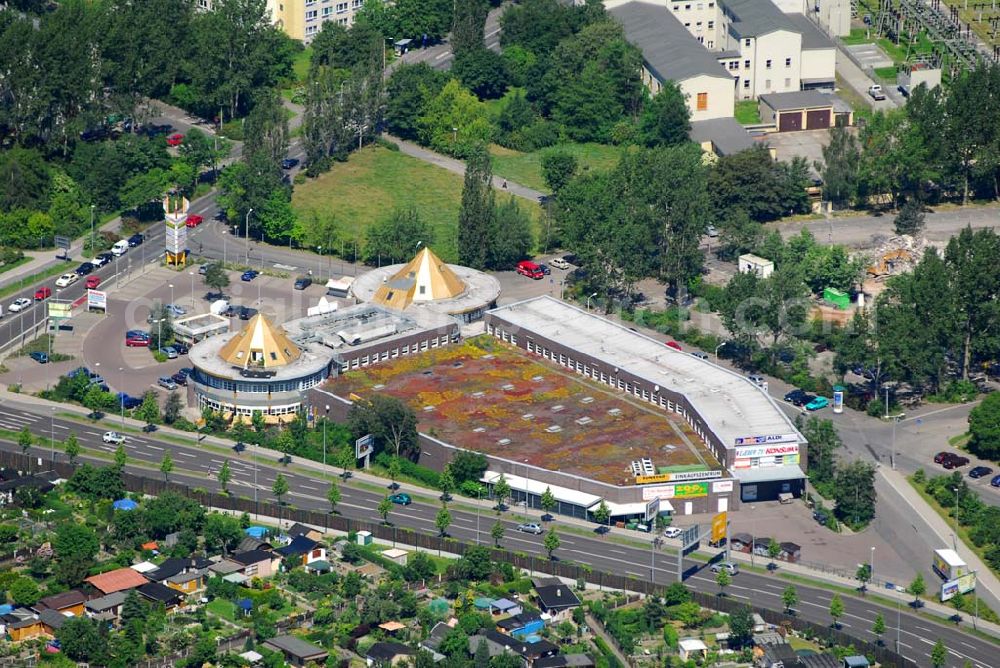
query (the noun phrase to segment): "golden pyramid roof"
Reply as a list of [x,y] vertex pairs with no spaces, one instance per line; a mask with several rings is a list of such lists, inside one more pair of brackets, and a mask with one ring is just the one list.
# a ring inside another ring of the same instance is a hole
[[399,310],[403,310],[414,302],[439,300],[457,297],[465,292],[465,285],[451,269],[427,247],[424,247],[410,262],[378,288],[372,300],[378,304]]
[[246,327],[222,347],[219,354],[226,362],[244,368],[252,367],[269,368],[284,366],[296,360],[301,355],[301,351],[287,336],[282,328],[273,326],[259,313],[250,320]]

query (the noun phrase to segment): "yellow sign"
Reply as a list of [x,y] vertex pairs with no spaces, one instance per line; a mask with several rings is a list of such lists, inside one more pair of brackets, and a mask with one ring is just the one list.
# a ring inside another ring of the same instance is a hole
[[720,512],[713,517],[711,525],[711,542],[714,544],[718,544],[725,538],[728,519],[727,518],[727,512]]
[[702,482],[700,483],[688,483],[678,484],[674,486],[674,498],[682,499],[683,498],[694,498],[708,496],[708,483]]
[[667,473],[668,474],[643,475],[635,476],[636,484],[645,484],[669,482],[672,478],[671,474]]

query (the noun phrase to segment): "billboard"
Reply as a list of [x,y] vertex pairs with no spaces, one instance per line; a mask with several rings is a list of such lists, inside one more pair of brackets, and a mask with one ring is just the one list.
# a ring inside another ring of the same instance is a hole
[[959,594],[964,594],[974,589],[976,585],[976,572],[971,572],[949,581],[943,582],[941,590],[941,601],[944,602]]
[[642,488],[643,500],[660,499],[690,499],[708,496],[709,482],[695,482],[693,483],[683,483],[653,487],[646,487]]
[[660,511],[660,500],[658,497],[649,501],[646,506],[645,517],[645,521],[648,522],[658,516]]
[[681,536],[682,554],[686,555],[695,550],[700,546],[700,526],[696,524],[682,530]]
[[734,483],[731,479],[726,481],[713,482],[712,487],[712,493],[728,493],[733,491]]
[[778,434],[776,435],[764,435],[758,436],[738,437],[734,439],[734,446],[762,445],[782,443],[798,443],[798,434]]
[[653,475],[644,475],[636,476],[636,484],[643,484],[700,480],[718,478],[722,477],[722,470],[706,470],[701,471],[671,472]]
[[72,302],[64,300],[54,300],[50,299],[47,303],[48,307],[48,317],[54,319],[63,319],[70,318],[72,314]]
[[373,451],[373,447],[374,439],[373,435],[369,434],[356,439],[356,459],[360,459],[369,456]]
[[799,447],[798,443],[787,444],[735,447],[735,454],[736,458],[758,458],[768,456],[798,455],[799,451]]
[[103,291],[88,289],[87,294],[87,306],[88,310],[92,309],[100,309],[106,311],[107,309],[107,293]]
[[727,512],[720,512],[713,517],[711,525],[711,536],[710,540],[712,544],[719,544],[726,536],[726,531],[728,520],[728,516]]

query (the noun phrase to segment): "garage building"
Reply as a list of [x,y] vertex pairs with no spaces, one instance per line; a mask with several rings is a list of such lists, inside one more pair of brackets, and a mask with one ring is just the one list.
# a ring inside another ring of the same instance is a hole
[[804,130],[828,129],[835,124],[834,99],[831,95],[813,91],[797,91],[762,95],[759,97],[758,106],[762,122],[775,124],[779,133]]

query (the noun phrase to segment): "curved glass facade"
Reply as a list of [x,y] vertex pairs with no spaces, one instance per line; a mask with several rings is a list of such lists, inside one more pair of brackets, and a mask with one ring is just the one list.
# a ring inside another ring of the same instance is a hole
[[226,379],[208,374],[196,367],[193,376],[196,383],[209,387],[228,392],[236,392],[240,394],[260,394],[305,391],[323,382],[329,374],[329,369],[325,368],[301,378],[272,381],[265,379]]

